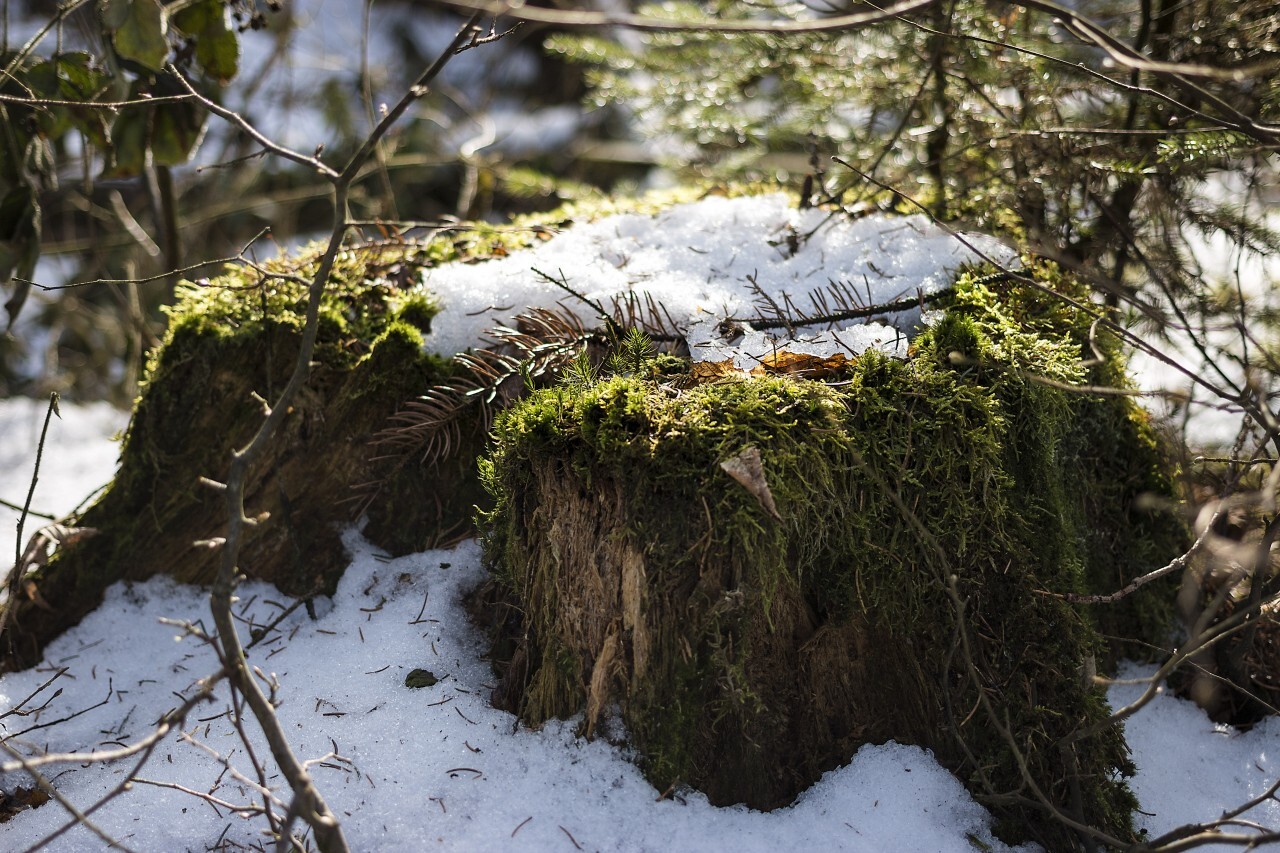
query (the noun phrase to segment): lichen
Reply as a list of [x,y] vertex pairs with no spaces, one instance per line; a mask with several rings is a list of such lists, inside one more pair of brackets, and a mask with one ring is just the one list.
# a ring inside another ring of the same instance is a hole
[[[997,727],[1006,725],[1033,779],[1058,807],[1121,837],[1130,837],[1133,798],[1120,778],[1132,770],[1118,727],[1061,748],[1108,713],[1100,690],[1081,679],[1087,660],[1108,649],[1097,629],[1146,640],[1168,631],[1167,591],[1152,591],[1114,611],[1090,612],[1062,600],[1067,593],[1108,592],[1172,554],[1184,535],[1175,519],[1143,515],[1140,493],[1172,494],[1151,428],[1128,396],[1092,397],[1061,386],[1122,379],[1114,343],[1103,341],[1104,362],[1091,365],[1089,317],[972,271],[960,276],[945,317],[917,339],[906,362],[868,351],[834,387],[778,376],[701,383],[633,372],[541,390],[500,416],[482,473],[496,506],[484,519],[486,554],[521,618],[511,634],[519,637],[500,691],[528,723],[582,712],[619,703],[646,772],[659,789],[691,783],[715,802],[781,806],[864,743],[894,739],[928,746],[999,813],[1006,836],[1035,838],[1055,850],[1067,843],[1066,830],[1011,794],[1026,791],[1014,749]],[[719,466],[748,447],[758,448],[779,520]],[[1083,291],[1050,267],[1034,265],[1036,279],[1079,301]],[[979,683],[1004,717],[990,720],[977,705]],[[953,578],[968,617],[960,621],[949,588]],[[974,656],[960,654],[962,630]]]

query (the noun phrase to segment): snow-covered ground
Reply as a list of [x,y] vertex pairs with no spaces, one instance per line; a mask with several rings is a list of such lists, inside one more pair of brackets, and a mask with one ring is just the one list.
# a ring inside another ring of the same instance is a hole
[[[116,446],[108,440],[127,425],[127,414],[105,403],[71,406],[64,403],[65,418],[53,417],[50,422],[36,490],[30,503],[32,512],[60,517],[72,511],[96,489],[108,484],[114,474],[116,463]],[[0,404],[0,500],[20,507],[25,504],[31,483],[39,440],[49,401],[15,397]],[[0,503],[0,565],[8,568],[15,560],[16,526],[21,513]],[[47,518],[31,515],[24,526],[24,540],[48,522]]]
[[[696,791],[661,799],[628,760],[624,745],[576,739],[573,720],[530,731],[486,703],[493,684],[481,637],[464,616],[459,597],[484,576],[475,544],[388,560],[348,532],[353,561],[332,601],[320,603],[314,620],[301,608],[290,613],[251,650],[250,661],[278,683],[279,712],[298,754],[307,760],[355,850],[741,850],[964,851],[1005,848],[989,833],[990,817],[926,751],[894,744],[863,747],[847,766],[829,773],[791,807],[770,813],[710,806]],[[446,303],[431,344],[450,351],[473,341],[481,325],[506,318],[492,306],[554,302],[564,294],[528,271],[534,264],[598,299],[628,288],[656,290],[687,319],[709,311],[720,317],[751,307],[740,289],[748,273],[772,292],[799,295],[837,270],[876,289],[866,297],[877,302],[940,288],[953,268],[973,256],[923,222],[868,220],[823,225],[767,196],[734,204],[718,198],[653,219],[635,216],[574,230],[534,250],[497,262],[434,271],[426,283]],[[23,754],[117,749],[147,734],[155,721],[217,667],[211,649],[162,619],[209,625],[205,592],[159,580],[112,588],[101,608],[49,647],[41,667],[0,677],[0,726]],[[263,843],[260,784],[246,746],[228,720],[229,694],[222,687],[152,754],[134,787],[93,813],[92,821],[132,850],[166,851]],[[1139,773],[1132,783],[1143,804],[1138,823],[1155,834],[1192,820],[1207,820],[1263,791],[1280,771],[1270,747],[1280,728],[1273,719],[1244,734],[1214,725],[1192,705],[1163,694],[1131,720],[1128,731]],[[65,405],[51,431],[33,507],[63,512],[111,476],[121,415],[101,408]],[[44,404],[16,400],[0,402],[0,498],[23,501]],[[76,762],[45,768],[61,793],[84,810],[119,784],[131,766]],[[66,812],[52,802],[0,825],[0,849],[19,849],[38,842],[67,821]],[[288,608],[290,602],[265,584],[241,588],[239,610],[246,636]],[[715,357],[761,357],[748,333],[738,342],[710,340]],[[76,827],[53,845],[58,850],[102,849],[104,841]],[[261,739],[249,733],[252,752],[267,764],[265,787],[287,799]],[[1270,801],[1247,816],[1264,824],[1280,825],[1280,804]],[[413,669],[429,670],[438,682],[412,689],[404,682]],[[2,716],[53,676],[54,680],[21,707],[39,712]],[[1113,703],[1129,701],[1137,687],[1117,684],[1110,690]],[[10,792],[26,780],[16,771],[0,777],[0,788]],[[892,329],[892,339],[864,341],[893,349],[910,329]],[[662,222],[682,237],[676,249],[657,234]],[[813,233],[793,249],[787,237]],[[868,337],[865,327],[835,331]],[[0,542],[13,553],[13,533]]]
[[[1007,849],[989,835],[990,816],[922,749],[894,744],[863,747],[848,765],[828,774],[792,807],[771,813],[711,806],[694,791],[661,801],[618,745],[575,738],[573,720],[530,732],[485,701],[494,680],[483,658],[484,643],[461,609],[459,597],[483,576],[476,544],[386,560],[352,531],[347,540],[355,555],[336,595],[311,619],[299,608],[249,654],[251,662],[280,680],[280,714],[300,756],[310,760],[318,784],[341,819],[353,850],[574,850],[724,850],[973,851],[979,843]],[[100,609],[49,647],[41,667],[0,678],[0,714],[65,667],[67,671],[29,704],[38,707],[61,689],[39,714],[2,720],[8,734],[97,705],[73,719],[11,739],[23,752],[111,750],[147,734],[153,722],[217,666],[211,650],[160,619],[209,623],[205,592],[157,578],[144,584],[114,586]],[[171,786],[181,785],[240,807],[260,800],[235,771],[256,782],[251,763],[227,716],[229,694],[221,688],[209,703],[196,707],[182,730],[165,739],[139,775],[146,780],[92,815],[96,824],[131,849],[145,851],[203,850],[218,839],[248,845],[262,842],[263,817],[247,819]],[[1280,723],[1272,719],[1245,734],[1212,724],[1192,704],[1162,694],[1127,727],[1139,771],[1133,782],[1144,811],[1139,823],[1156,833],[1190,820],[1208,819],[1263,790],[1280,770],[1274,748]],[[110,471],[117,446],[108,438],[118,424],[95,408],[65,405],[62,431],[53,435],[48,449],[63,462],[42,476],[40,494],[73,496],[93,482],[82,473]],[[118,784],[127,766],[71,764],[47,769],[61,793],[85,809]],[[23,849],[63,825],[68,815],[54,802],[0,825],[0,849]],[[271,621],[290,601],[267,585],[249,584],[240,593],[245,630]],[[103,850],[103,841],[78,828],[57,839],[55,850]],[[27,422],[32,404],[17,400],[0,402],[0,423]],[[440,680],[434,686],[409,689],[404,678],[413,669],[428,669]],[[1113,704],[1129,701],[1138,688],[1120,685],[1110,691]],[[1280,806],[1272,802],[1256,819],[1280,823]],[[10,773],[0,783],[8,792],[26,780]],[[256,736],[252,745],[259,758],[268,752]],[[281,785],[272,768],[268,786]]]

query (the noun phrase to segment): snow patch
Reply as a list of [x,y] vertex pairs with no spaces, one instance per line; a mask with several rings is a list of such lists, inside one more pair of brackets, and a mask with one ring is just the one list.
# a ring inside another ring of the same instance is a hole
[[[687,334],[694,360],[731,361],[746,370],[780,349],[824,357],[840,353],[854,356],[872,348],[902,357],[921,322],[920,299],[948,288],[961,266],[989,259],[1003,266],[1017,265],[1017,253],[991,236],[948,233],[921,215],[901,217],[875,214],[856,219],[818,209],[798,210],[783,193],[739,198],[714,197],[672,207],[656,215],[625,214],[576,225],[541,245],[479,264],[454,263],[422,271],[421,285],[444,303],[425,344],[435,353],[450,354],[485,345],[483,332],[526,308],[564,305],[589,320],[593,311],[546,278],[560,279],[589,300],[608,306],[612,298],[627,294],[654,299]],[[791,305],[810,316],[822,312],[810,295],[835,285],[844,289],[857,306],[877,306],[902,301],[913,302],[869,322],[850,320],[789,329],[754,328],[744,319],[772,316]]]

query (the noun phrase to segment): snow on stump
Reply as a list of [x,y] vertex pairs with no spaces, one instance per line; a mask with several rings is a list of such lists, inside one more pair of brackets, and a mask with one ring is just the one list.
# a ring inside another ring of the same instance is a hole
[[[221,494],[201,484],[199,478],[222,479],[234,449],[245,445],[264,419],[255,396],[271,401],[285,385],[297,355],[308,281],[318,253],[312,250],[297,258],[267,262],[262,268],[282,278],[263,276],[249,268],[232,268],[215,280],[184,284],[163,345],[154,353],[122,447],[119,470],[109,488],[76,522],[99,532],[55,553],[49,563],[28,575],[30,598],[20,601],[5,642],[5,667],[20,668],[38,664],[43,646],[98,605],[111,583],[165,574],[186,583],[211,583],[217,570],[226,509]],[[423,352],[423,338],[438,307],[410,284],[420,259],[410,247],[345,251],[340,255],[324,301],[310,381],[246,484],[246,510],[263,521],[246,531],[239,567],[248,576],[274,583],[284,594],[303,597],[331,593],[350,559],[340,539],[341,529],[365,513],[367,537],[395,555],[425,548],[469,532],[474,504],[484,498],[473,469],[484,431],[460,429],[458,453],[430,469],[407,459],[380,460],[370,441],[406,401],[452,374],[450,359]]]
[[[497,580],[494,656],[502,676],[493,698],[531,724],[581,713],[587,736],[619,713],[645,773],[660,792],[691,785],[715,803],[780,808],[864,744],[891,740],[928,747],[997,814],[1004,837],[1036,839],[1051,850],[1072,848],[1076,838],[1036,800],[1035,787],[1060,812],[1123,837],[1132,837],[1127,749],[1118,726],[1088,731],[1109,714],[1103,691],[1089,679],[1095,660],[1115,654],[1100,635],[1152,641],[1168,632],[1172,589],[1167,583],[1106,610],[1072,606],[1064,593],[1110,592],[1177,553],[1184,534],[1176,521],[1144,511],[1142,495],[1171,495],[1164,460],[1146,417],[1126,396],[1096,397],[1062,389],[1083,383],[1124,384],[1116,356],[1090,364],[1089,320],[1060,302],[965,273],[956,284],[945,317],[917,338],[904,361],[869,350],[821,382],[703,365],[680,371],[661,359],[592,377],[579,372],[502,413],[482,473],[496,503],[486,522],[485,547]],[[1027,272],[1078,298],[1082,292],[1046,267]]]

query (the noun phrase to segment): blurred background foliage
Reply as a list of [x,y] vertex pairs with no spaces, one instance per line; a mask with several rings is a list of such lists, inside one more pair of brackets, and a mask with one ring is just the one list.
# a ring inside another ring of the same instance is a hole
[[[1192,79],[1205,91],[1198,96],[1154,73],[1124,69],[1098,47],[1081,40],[1052,12],[1008,4],[955,0],[871,29],[837,35],[663,34],[636,36],[622,43],[607,37],[552,37],[549,46],[590,69],[588,79],[595,102],[627,105],[687,160],[720,171],[760,173],[761,154],[788,154],[792,173],[806,156],[831,175],[816,196],[852,201],[881,191],[860,172],[919,201],[938,217],[1016,235],[1038,251],[1086,273],[1115,302],[1146,284],[1181,294],[1198,285],[1188,242],[1225,234],[1252,251],[1275,253],[1280,239],[1255,207],[1275,202],[1275,153],[1280,134],[1242,134],[1233,124],[1275,125],[1280,116],[1280,12],[1272,1],[1252,0],[1224,5],[1210,0],[1145,0],[1129,3],[1089,0],[1069,6],[1107,27],[1106,34],[1162,63],[1206,67]],[[863,3],[760,3],[669,3],[658,7],[667,17],[755,17],[764,9],[791,19],[866,9]],[[858,171],[827,166],[834,154],[850,162]],[[1248,183],[1245,195],[1235,191],[1234,178]]]
[[[461,21],[456,15],[410,0],[355,3],[344,0],[219,0],[71,2],[4,0],[0,167],[0,277],[9,332],[0,339],[0,396],[58,391],[71,398],[131,402],[145,351],[159,339],[178,269],[237,254],[253,241],[250,254],[263,257],[305,242],[328,225],[327,184],[294,163],[264,155],[256,141],[186,99],[179,73],[203,95],[237,112],[271,139],[335,163],[359,145],[384,102],[392,102],[447,42]],[[625,130],[610,110],[582,112],[582,72],[540,49],[541,33],[521,30],[473,58],[465,54],[449,66],[440,84],[388,138],[354,195],[353,218],[407,223],[369,226],[369,234],[413,233],[408,224],[460,218],[504,219],[514,213],[548,208],[595,187],[636,186],[650,166],[592,156],[592,147]],[[217,273],[216,265],[185,272],[192,279]],[[72,102],[113,104],[106,108],[73,106]]]

